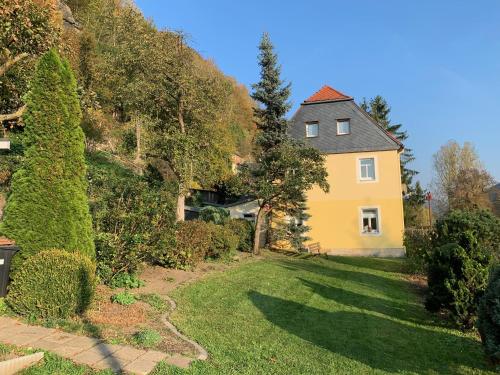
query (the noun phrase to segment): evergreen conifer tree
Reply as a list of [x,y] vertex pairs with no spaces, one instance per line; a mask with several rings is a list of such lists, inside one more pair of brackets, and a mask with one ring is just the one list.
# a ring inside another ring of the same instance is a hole
[[[255,109],[258,130],[254,155],[256,163],[240,165],[240,172],[234,182],[233,189],[237,193],[256,197],[259,201],[259,206],[254,234],[254,253],[259,253],[261,230],[267,217],[276,211],[280,217],[286,215],[292,218],[298,218],[305,217],[305,192],[316,185],[327,192],[329,188],[324,158],[318,150],[291,139],[287,133],[288,123],[285,116],[290,107],[288,100],[290,93],[290,84],[285,84],[280,77],[280,68],[268,34],[264,34],[259,47],[260,53],[258,59],[261,70],[261,80],[253,86],[253,92],[252,97],[262,106]],[[281,227],[280,232],[285,233],[290,240],[290,235],[300,236],[303,232],[296,234],[303,229]],[[268,237],[273,238],[273,233]]]
[[24,116],[25,128],[23,139],[25,150],[25,159],[19,170],[14,174],[1,228],[1,233],[17,242],[21,249],[15,263],[16,266],[24,259],[46,249],[57,248],[72,252],[80,252],[92,258],[95,256],[91,218],[89,211],[87,195],[86,168],[84,153],[84,135],[80,125],[81,113],[76,88],[76,81],[67,61],[62,61],[56,50],[50,50],[40,58],[27,99],[27,110]]
[[[401,131],[402,124],[392,124],[389,117],[391,109],[385,99],[382,96],[378,95],[369,101],[367,101],[365,97],[359,106],[364,110],[385,129],[395,136],[400,141],[403,143],[408,137],[407,131]],[[407,165],[415,159],[412,150],[406,147],[401,157],[401,171],[402,183],[403,183],[410,187],[412,183],[412,179],[418,172],[414,170],[407,168]]]
[[287,128],[288,124],[285,116],[291,106],[288,100],[290,95],[290,83],[286,84],[280,79],[281,68],[278,64],[276,54],[272,43],[267,33],[264,33],[259,46],[260,54],[259,52],[258,61],[261,68],[260,81],[252,86],[253,90],[251,97],[263,106],[254,108],[254,113],[257,120],[257,127],[260,131],[256,140],[257,145],[265,151],[281,143],[287,137]]

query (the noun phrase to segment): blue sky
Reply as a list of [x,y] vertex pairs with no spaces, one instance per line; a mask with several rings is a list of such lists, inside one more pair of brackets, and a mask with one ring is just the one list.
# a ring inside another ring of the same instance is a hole
[[421,172],[417,178],[426,186],[432,177],[432,154],[450,139],[472,142],[489,172],[500,182],[500,0],[486,0],[478,2],[453,0],[397,1],[382,0],[378,1],[285,1],[271,0],[235,1],[224,0],[200,1],[177,1],[137,0],[138,8],[160,28],[183,31],[189,36],[190,44],[205,57],[214,60],[221,70],[248,86],[257,81],[259,72],[256,59],[258,42],[264,30],[269,33],[278,53],[284,79],[292,82],[293,113],[301,102],[325,84],[329,85],[359,100],[381,94],[392,107],[392,121],[403,125],[410,135],[407,146],[413,149],[416,157],[413,167]]

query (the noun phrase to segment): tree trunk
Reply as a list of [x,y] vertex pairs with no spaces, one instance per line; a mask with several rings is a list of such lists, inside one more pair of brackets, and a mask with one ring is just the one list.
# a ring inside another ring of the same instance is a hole
[[179,192],[177,199],[176,219],[177,222],[184,221],[185,219],[185,195],[183,192]]
[[2,76],[14,65],[20,61],[28,57],[30,55],[27,53],[22,53],[13,57],[12,59],[11,54],[8,50],[4,49],[4,55],[7,59],[6,60],[0,67],[0,76]]
[[136,131],[136,153],[135,162],[138,166],[140,164],[141,160],[141,124],[140,119],[136,119],[135,129]]
[[254,237],[253,254],[257,256],[260,252],[260,239],[263,222],[265,217],[266,213],[263,207],[261,207],[257,215],[255,228]]

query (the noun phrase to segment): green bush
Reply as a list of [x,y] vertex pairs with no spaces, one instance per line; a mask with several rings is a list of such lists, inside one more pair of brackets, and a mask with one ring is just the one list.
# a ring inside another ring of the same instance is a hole
[[80,252],[94,259],[95,252],[87,194],[86,167],[84,155],[84,135],[80,126],[81,114],[75,79],[67,61],[60,58],[55,49],[49,51],[40,58],[26,99],[27,109],[23,117],[25,125],[23,137],[24,150],[24,159],[12,178],[10,194],[5,208],[1,231],[4,235],[16,241],[21,250],[14,258],[13,268],[18,268],[23,261],[43,250],[57,248],[71,252]]
[[144,348],[150,348],[154,347],[162,341],[162,337],[158,331],[151,329],[146,329],[135,333],[133,337],[136,344]]
[[126,290],[122,292],[112,295],[111,300],[113,303],[117,303],[121,305],[125,305],[126,306],[134,304],[136,300],[135,296],[131,294]]
[[479,305],[478,322],[478,327],[482,342],[487,356],[494,365],[500,366],[500,266],[497,266],[491,271],[488,285]]
[[225,226],[221,225],[217,225],[210,223],[210,242],[209,247],[207,251],[206,257],[210,258],[215,259],[223,258],[236,251],[238,246],[239,240],[238,236],[229,228]]
[[5,298],[1,297],[0,300],[0,315],[2,315],[6,313],[8,308],[6,302],[5,303]]
[[206,258],[211,242],[211,237],[212,231],[211,227],[213,224],[198,220],[178,222],[176,233],[176,246],[170,249],[165,254],[163,258],[159,260],[161,264],[173,268],[186,269],[192,267]]
[[140,280],[136,274],[131,274],[122,272],[115,275],[109,282],[109,286],[113,288],[130,288],[128,289],[137,288],[144,286],[146,284],[141,280]]
[[408,271],[411,273],[420,274],[425,274],[430,254],[432,253],[434,233],[432,229],[422,228],[409,228],[405,230],[404,239],[404,243],[406,250],[406,263],[408,267]]
[[52,318],[65,318],[80,314],[88,308],[92,300],[95,284],[95,265],[87,256],[77,253],[71,253],[61,250],[46,250],[28,258],[14,274],[9,287],[9,292],[6,299],[11,308],[19,314],[31,317],[47,319]]
[[137,145],[137,140],[136,133],[135,129],[127,129],[121,134],[121,138],[120,151],[121,151],[125,154],[130,155],[135,152]]
[[89,191],[94,227],[97,257],[97,267],[98,275],[104,283],[109,284],[121,273],[134,274],[142,261],[157,261],[161,263],[165,253],[175,246],[175,202],[167,184],[157,184],[150,179],[150,175],[140,176],[112,161],[101,153],[89,155]]
[[231,219],[224,225],[227,227],[235,234],[238,236],[238,243],[237,250],[245,252],[251,252],[253,247],[253,240],[254,230],[252,222],[244,219]]
[[434,246],[437,247],[450,243],[456,243],[466,249],[470,249],[476,246],[479,246],[491,254],[497,259],[500,259],[500,219],[494,216],[490,211],[484,210],[474,210],[468,211],[454,210],[436,222],[435,227],[436,237],[435,235]]
[[448,311],[458,326],[465,329],[472,328],[477,314],[477,306],[486,286],[491,258],[488,252],[478,247],[467,249],[455,243],[451,243],[442,246],[434,250],[429,259],[428,270],[428,293],[425,303],[426,308],[432,312],[437,312],[443,309]]
[[221,207],[207,206],[200,209],[199,219],[207,222],[211,222],[215,224],[225,224],[230,218],[230,212],[226,209]]

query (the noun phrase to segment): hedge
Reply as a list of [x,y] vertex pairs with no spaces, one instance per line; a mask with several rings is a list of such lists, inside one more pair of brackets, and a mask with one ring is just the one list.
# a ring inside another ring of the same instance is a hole
[[485,352],[490,361],[496,366],[500,366],[500,266],[496,266],[491,272],[488,285],[479,307],[478,327]]
[[52,318],[67,318],[84,312],[89,306],[92,300],[96,281],[95,276],[95,265],[87,256],[77,253],[70,253],[63,250],[54,249],[41,252],[28,258],[14,274],[6,300],[12,309],[19,314],[24,316],[47,319]]

